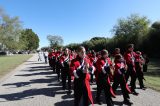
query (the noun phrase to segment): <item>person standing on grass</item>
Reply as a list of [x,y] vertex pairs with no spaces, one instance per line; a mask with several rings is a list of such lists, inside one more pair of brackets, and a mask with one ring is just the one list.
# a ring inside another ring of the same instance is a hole
[[143,72],[147,72],[149,60],[148,56],[145,54],[143,54],[144,61],[143,68]]

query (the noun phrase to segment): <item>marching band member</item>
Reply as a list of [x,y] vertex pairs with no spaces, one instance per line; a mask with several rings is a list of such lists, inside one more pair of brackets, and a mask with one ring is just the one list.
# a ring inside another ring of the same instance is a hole
[[74,80],[74,106],[79,106],[79,104],[82,96],[83,98],[83,106],[88,106],[91,102],[92,106],[93,106],[93,102],[92,95],[90,87],[90,82],[89,84],[90,78],[89,70],[92,70],[93,69],[89,59],[86,56],[86,52],[84,47],[80,46],[77,51],[77,57],[71,61],[70,70],[71,68],[71,74],[74,75],[75,79]]

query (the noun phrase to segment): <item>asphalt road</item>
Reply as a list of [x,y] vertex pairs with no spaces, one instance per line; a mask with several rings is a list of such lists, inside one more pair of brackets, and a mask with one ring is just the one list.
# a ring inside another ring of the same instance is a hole
[[[34,56],[27,61],[21,65],[19,66],[10,73],[0,80],[0,106],[73,106],[73,91],[71,95],[68,95],[66,91],[63,91],[61,87],[61,83],[57,81],[57,76],[52,71],[48,65],[44,63],[44,60],[38,62],[38,57],[36,53]],[[131,101],[134,103],[133,106],[160,106],[160,93],[156,91],[152,90],[148,88],[148,89],[144,91],[140,89],[137,89],[137,92],[140,92],[139,96],[130,95]],[[123,99],[120,89],[117,93],[117,97],[113,99],[115,106],[123,106]],[[96,85],[92,85],[91,88],[92,88],[93,98],[95,98],[96,89]],[[104,104],[100,106],[107,106],[106,105],[104,100],[104,96],[102,95],[103,100]],[[98,104],[93,105],[95,106],[99,106]]]

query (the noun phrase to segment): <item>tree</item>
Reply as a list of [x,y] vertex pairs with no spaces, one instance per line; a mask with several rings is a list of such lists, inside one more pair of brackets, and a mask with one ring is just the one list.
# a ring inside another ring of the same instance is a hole
[[71,50],[75,50],[81,45],[77,43],[72,43],[67,45],[66,44],[65,48],[69,48]]
[[32,29],[24,29],[23,31],[22,27],[21,22],[19,19],[19,17],[11,17],[4,12],[2,8],[0,8],[0,49],[6,50],[4,49],[13,50],[33,50],[38,48],[39,46],[39,40],[38,35],[33,32]]
[[115,34],[114,39],[116,39],[116,42],[119,42],[120,46],[123,46],[129,43],[134,43],[136,48],[137,48],[141,45],[143,37],[147,35],[150,21],[146,18],[148,17],[142,16],[142,17],[136,14],[133,14],[131,15],[125,19],[120,19],[118,20],[118,24],[114,26],[113,30],[114,36]]
[[107,39],[104,37],[94,37],[89,40],[91,41],[100,40]]
[[159,55],[160,53],[159,49],[160,50],[159,42],[160,40],[160,22],[159,21],[155,21],[157,22],[154,22],[151,26],[149,30],[148,36],[144,39],[143,46],[142,47],[144,51],[148,54],[153,57],[160,57]]
[[3,48],[5,45],[7,49],[12,50],[18,49],[18,47],[17,43],[19,42],[19,38],[20,32],[22,28],[21,23],[18,17],[10,17],[10,16],[5,14],[5,13],[1,8],[0,11],[0,42]]
[[51,49],[53,47],[54,48],[58,48],[62,46],[63,42],[63,38],[61,36],[57,35],[48,35],[47,38],[50,44]]
[[22,43],[21,48],[22,48],[26,50],[36,50],[39,46],[39,37],[38,36],[35,32],[34,33],[32,29],[25,29],[21,32],[20,41],[21,45]]

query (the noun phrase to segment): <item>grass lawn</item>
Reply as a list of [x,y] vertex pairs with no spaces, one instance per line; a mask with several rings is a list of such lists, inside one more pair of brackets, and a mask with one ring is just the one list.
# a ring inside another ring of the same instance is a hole
[[160,59],[151,59],[149,65],[148,70],[149,71],[145,73],[144,72],[146,81],[144,81],[144,82],[146,86],[158,91],[160,91]]
[[31,57],[33,56],[31,55],[26,55],[28,54],[25,55],[21,54],[19,55],[5,56],[0,56],[0,79],[2,77],[9,72],[13,70],[12,69],[16,68],[17,66],[21,64],[27,60]]

